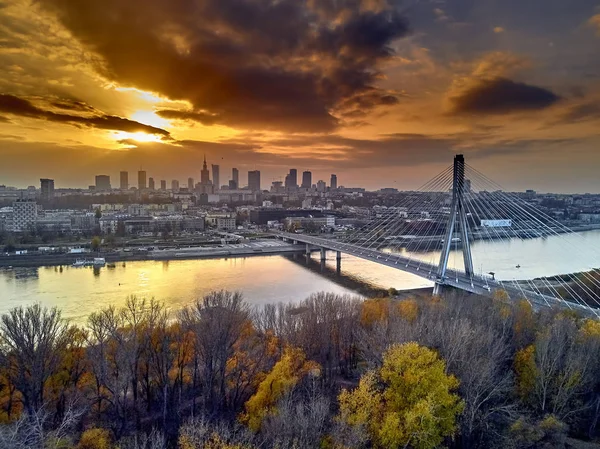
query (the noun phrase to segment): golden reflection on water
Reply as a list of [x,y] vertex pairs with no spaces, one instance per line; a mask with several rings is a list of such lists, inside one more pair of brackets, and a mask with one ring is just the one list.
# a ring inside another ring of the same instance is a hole
[[242,291],[249,302],[259,305],[263,304],[301,300],[313,292],[326,291],[351,294],[352,292],[279,256],[202,260],[152,261],[117,263],[115,268],[104,267],[95,271],[91,268],[63,267],[62,273],[58,267],[22,268],[0,271],[0,314],[11,308],[37,302],[50,307],[58,306],[66,317],[81,321],[91,312],[110,305],[121,306],[129,295],[157,299],[164,302],[171,310],[178,310],[210,291],[221,289]]

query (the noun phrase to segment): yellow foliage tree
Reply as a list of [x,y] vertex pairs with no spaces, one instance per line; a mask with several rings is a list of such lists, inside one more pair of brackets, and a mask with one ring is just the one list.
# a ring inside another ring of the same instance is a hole
[[98,428],[93,428],[85,431],[82,435],[76,449],[112,449],[112,439],[110,431],[106,429]]
[[191,440],[188,436],[184,435],[180,436],[178,443],[180,449],[252,449],[252,447],[247,445],[237,444],[228,443],[221,438],[218,434],[213,432],[209,438],[205,441],[201,443],[197,443]]
[[439,358],[435,351],[414,343],[408,343],[401,345],[393,345],[384,355],[383,366],[377,371],[369,372],[362,377],[358,388],[352,391],[343,390],[339,397],[340,412],[339,419],[352,426],[362,425],[368,432],[375,448],[397,448],[412,447],[416,449],[428,449],[438,447],[446,437],[454,435],[456,428],[456,418],[462,411],[465,405],[454,391],[458,388],[458,381],[454,376],[446,374],[445,362]]
[[407,321],[411,323],[415,321],[417,317],[418,313],[418,305],[415,299],[410,298],[412,299],[408,299],[400,301],[397,306],[399,315]]
[[283,396],[294,388],[301,379],[310,373],[319,369],[319,365],[314,362],[306,360],[304,352],[299,348],[287,347],[284,351],[280,359],[259,385],[255,394],[246,402],[245,407],[246,411],[241,417],[241,421],[247,424],[252,431],[259,431],[263,421],[266,416],[276,411],[276,404]]
[[592,319],[586,319],[582,324],[580,329],[581,335],[585,338],[600,338],[600,320]]
[[538,374],[535,361],[535,348],[533,344],[525,348],[518,351],[515,356],[514,367],[517,377],[516,381],[517,387],[517,392],[521,399],[525,401],[530,395],[533,392]]
[[384,321],[388,319],[389,315],[390,303],[390,299],[368,299],[363,302],[360,312],[360,319],[361,325],[367,328],[371,328],[375,323]]

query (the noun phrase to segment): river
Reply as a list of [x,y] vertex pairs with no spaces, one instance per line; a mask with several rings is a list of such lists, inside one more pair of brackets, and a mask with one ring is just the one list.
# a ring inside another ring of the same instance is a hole
[[[356,295],[357,285],[367,284],[383,288],[411,289],[432,286],[428,281],[392,268],[348,256],[342,257],[342,277],[335,277],[335,254],[328,253],[327,276],[320,275],[313,262],[307,266],[302,256],[256,256],[244,258],[163,261],[148,261],[117,263],[115,268],[104,267],[98,270],[90,268],[52,267],[0,269],[0,315],[14,307],[38,302],[48,307],[57,306],[63,311],[63,316],[81,323],[91,312],[110,305],[121,306],[129,295],[157,299],[164,302],[170,310],[178,310],[210,291],[221,289],[242,291],[248,302],[258,306],[269,303],[298,301],[318,291]],[[571,236],[558,236],[506,242],[492,241],[476,241],[472,246],[475,272],[495,272],[498,279],[522,279],[583,271],[600,266],[600,229]],[[438,263],[439,250],[412,254],[427,262]],[[461,267],[462,257],[460,251],[452,251],[449,262],[451,266]]]

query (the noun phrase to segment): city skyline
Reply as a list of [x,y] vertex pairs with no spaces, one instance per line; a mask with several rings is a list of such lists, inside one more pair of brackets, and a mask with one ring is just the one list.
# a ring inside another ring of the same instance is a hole
[[[412,188],[447,165],[454,153],[461,153],[482,172],[497,171],[496,181],[507,189],[570,192],[598,192],[599,132],[600,11],[596,1],[466,2],[419,2],[407,8],[390,1],[341,1],[332,6],[326,1],[290,3],[286,13],[264,1],[252,2],[251,15],[259,22],[242,26],[235,16],[236,8],[218,8],[208,1],[202,12],[180,7],[166,8],[157,0],[67,2],[11,0],[0,9],[3,23],[13,24],[2,29],[0,104],[0,183],[22,186],[33,184],[41,176],[53,177],[66,187],[89,184],[96,174],[132,170],[141,163],[159,178],[190,177],[189,166],[200,166],[203,154],[216,164],[248,171],[260,168],[264,181],[279,177],[290,167],[311,170],[316,179],[325,179],[333,172],[371,190],[383,187]],[[137,11],[135,24],[129,21],[129,7]],[[203,25],[190,29],[189,19]],[[239,27],[237,37],[226,31]],[[219,36],[214,43],[206,36]],[[161,24],[173,24],[168,31]]]

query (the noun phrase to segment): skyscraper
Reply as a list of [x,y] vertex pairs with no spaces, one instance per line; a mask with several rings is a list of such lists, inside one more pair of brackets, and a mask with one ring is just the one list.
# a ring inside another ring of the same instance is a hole
[[239,188],[239,170],[236,168],[232,168],[232,178],[233,184],[235,189]]
[[321,180],[319,180],[316,185],[317,187],[317,191],[320,193],[324,193],[326,190],[326,185],[325,181]]
[[189,177],[187,182],[188,184],[188,189],[190,192],[194,190],[194,179],[190,177]]
[[128,172],[126,171],[121,171],[120,174],[120,189],[122,190],[126,190],[129,188],[128,179]]
[[155,182],[153,177],[150,177],[148,180],[148,186],[149,190],[155,190]]
[[261,188],[260,171],[256,170],[254,171],[249,171],[248,174],[248,187],[250,191],[257,192],[261,190]]
[[172,180],[171,186],[171,190],[174,192],[177,192],[179,189],[179,181],[177,180]]
[[289,173],[285,178],[285,188],[289,190],[290,189],[294,189],[298,187],[297,178],[297,169],[290,169]]
[[337,189],[337,178],[336,174],[332,174],[331,177],[330,183],[330,187],[333,191],[333,189]]
[[50,200],[54,198],[54,181],[55,180],[51,179],[42,178],[40,181],[41,196],[42,200]]
[[204,156],[203,167],[201,171],[201,179],[200,181],[202,185],[206,185],[210,184],[210,173],[207,167],[206,156]]
[[138,189],[140,190],[144,190],[147,188],[146,181],[146,171],[144,171],[140,170],[139,172],[138,170]]
[[110,180],[110,176],[106,175],[97,175],[95,178],[95,184],[96,190],[110,190],[111,188]]
[[212,164],[212,173],[214,189],[215,191],[219,189],[220,189],[220,169],[219,165]]
[[161,180],[160,182],[161,190],[166,191],[167,189],[167,187],[166,180]]
[[302,179],[302,183],[301,187],[306,189],[310,189],[312,185],[312,173],[309,171],[304,171],[303,174]]

